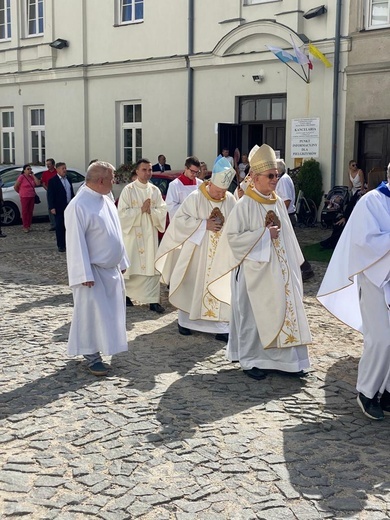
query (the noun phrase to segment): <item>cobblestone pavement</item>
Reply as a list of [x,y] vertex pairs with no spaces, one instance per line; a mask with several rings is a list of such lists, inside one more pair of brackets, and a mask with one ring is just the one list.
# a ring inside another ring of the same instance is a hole
[[[65,255],[56,251],[54,234],[48,232],[49,223],[34,223],[32,234],[24,235],[19,226],[4,229],[9,237],[0,240],[1,356],[0,434],[0,518],[67,519],[207,519],[315,520],[324,518],[381,520],[390,517],[390,479],[388,471],[390,420],[372,424],[357,407],[354,387],[362,337],[336,322],[315,300],[315,294],[326,266],[315,263],[316,277],[305,285],[305,303],[313,334],[311,353],[313,371],[304,381],[276,375],[259,382],[246,378],[237,365],[225,361],[223,345],[208,334],[196,333],[189,338],[177,335],[176,312],[167,302],[165,287],[161,293],[168,312],[161,316],[151,313],[147,306],[137,305],[127,311],[129,352],[113,357],[110,376],[100,380],[87,373],[83,361],[66,357],[66,343],[72,312],[72,298],[67,283]],[[297,231],[302,244],[318,241],[329,233],[319,228]]]

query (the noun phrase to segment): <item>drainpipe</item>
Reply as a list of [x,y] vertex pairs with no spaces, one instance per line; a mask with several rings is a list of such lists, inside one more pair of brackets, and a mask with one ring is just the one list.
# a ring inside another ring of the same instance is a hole
[[193,155],[193,112],[194,90],[194,72],[190,65],[190,56],[193,55],[194,49],[194,0],[189,0],[188,9],[188,53],[186,57],[186,65],[188,70],[187,87],[187,156]]
[[341,24],[342,0],[337,0],[336,13],[335,38],[334,67],[333,90],[333,108],[332,131],[332,145],[331,168],[331,187],[335,186],[336,182],[337,152],[338,124],[339,87],[339,78],[340,58]]

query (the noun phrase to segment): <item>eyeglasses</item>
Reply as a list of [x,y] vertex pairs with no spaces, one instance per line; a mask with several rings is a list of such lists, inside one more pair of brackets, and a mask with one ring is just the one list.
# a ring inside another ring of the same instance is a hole
[[268,178],[269,180],[273,180],[275,178],[279,179],[279,174],[270,173],[268,174],[256,174],[259,175],[264,176]]
[[31,167],[27,167],[26,170],[32,170],[32,168]]
[[357,167],[357,164],[351,164],[351,167]]
[[200,173],[200,170],[194,170],[190,168],[188,168],[189,170],[190,171],[194,174],[196,175]]

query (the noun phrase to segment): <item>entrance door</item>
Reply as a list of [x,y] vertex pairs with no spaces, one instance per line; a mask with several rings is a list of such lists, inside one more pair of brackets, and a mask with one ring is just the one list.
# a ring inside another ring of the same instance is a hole
[[230,156],[233,156],[235,148],[238,148],[242,152],[241,148],[242,142],[242,137],[241,124],[218,123],[218,148],[216,156],[220,154],[223,148],[228,148],[229,150]]
[[280,158],[285,159],[285,137],[286,127],[285,122],[281,123],[278,123],[266,123],[263,125],[264,129],[264,142],[280,153]]
[[385,170],[390,161],[390,121],[363,122],[359,124],[359,129],[358,166],[364,171],[366,178],[369,171],[374,168],[381,168]]

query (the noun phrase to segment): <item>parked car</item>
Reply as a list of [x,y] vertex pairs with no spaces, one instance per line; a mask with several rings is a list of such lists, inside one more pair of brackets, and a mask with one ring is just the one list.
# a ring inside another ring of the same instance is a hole
[[160,189],[163,199],[165,200],[168,189],[170,182],[180,176],[183,172],[183,170],[171,170],[163,172],[153,172],[150,182],[152,183]]
[[0,164],[0,175],[5,172],[13,169],[21,167],[19,166],[21,165],[9,164]]
[[[20,221],[21,213],[21,208],[20,197],[13,187],[18,177],[22,171],[22,167],[13,167],[12,169],[0,171],[0,177],[3,182],[3,196],[4,202],[3,211],[1,215],[1,224],[6,226],[15,224]],[[42,186],[37,186],[36,191],[42,203],[34,205],[34,210],[33,217],[48,217],[48,211],[46,191]],[[72,168],[67,169],[68,178],[72,184],[75,194],[78,189],[85,181],[85,174]],[[31,166],[36,177],[40,180],[43,172],[48,168],[38,166]]]

